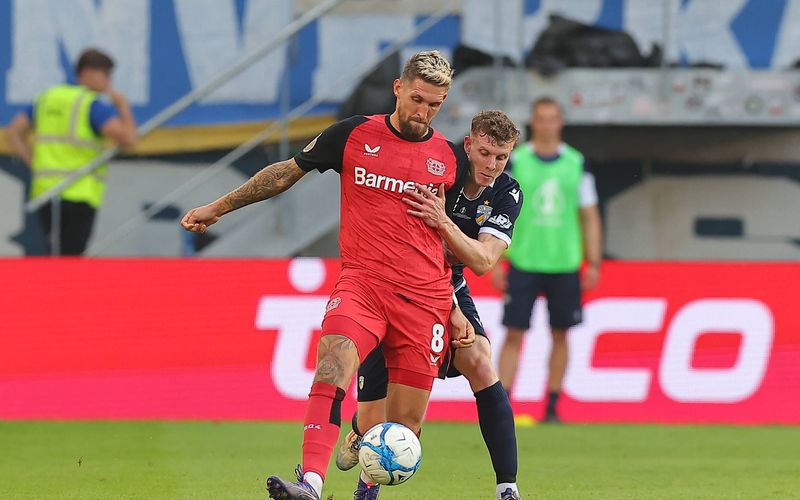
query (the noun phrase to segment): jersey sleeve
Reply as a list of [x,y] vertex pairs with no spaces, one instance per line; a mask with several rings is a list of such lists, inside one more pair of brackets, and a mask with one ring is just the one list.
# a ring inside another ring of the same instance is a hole
[[506,174],[501,174],[498,180],[502,179],[502,182],[497,182],[498,185],[491,204],[492,208],[491,215],[479,230],[479,234],[489,234],[496,237],[504,242],[507,247],[510,245],[512,237],[515,222],[519,215],[523,200],[523,195],[518,183],[512,178]]
[[307,172],[317,169],[320,173],[331,169],[341,174],[345,146],[352,131],[359,125],[365,122],[366,118],[362,116],[354,116],[331,125],[310,142],[303,150],[293,158],[300,168]]
[[579,188],[579,207],[584,208],[598,204],[598,197],[596,189],[595,178],[593,172],[588,163],[584,159],[583,172]]

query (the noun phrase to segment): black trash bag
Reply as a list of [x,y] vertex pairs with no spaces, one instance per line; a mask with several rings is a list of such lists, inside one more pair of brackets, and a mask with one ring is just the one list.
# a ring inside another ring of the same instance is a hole
[[588,25],[557,15],[551,15],[548,27],[542,32],[525,60],[525,66],[537,70],[548,76],[565,67],[653,67],[661,64],[661,49],[655,44],[649,56],[643,56],[634,40],[628,33]]
[[340,120],[356,115],[390,114],[395,110],[395,98],[392,85],[394,80],[398,78],[401,68],[400,56],[398,52],[394,52],[362,80],[347,99],[343,102],[336,116]]
[[[490,54],[468,46],[459,44],[453,51],[452,66],[456,73],[459,74],[472,67],[481,67],[494,65],[494,57]],[[516,65],[512,59],[505,55],[501,60],[502,67],[515,67]]]

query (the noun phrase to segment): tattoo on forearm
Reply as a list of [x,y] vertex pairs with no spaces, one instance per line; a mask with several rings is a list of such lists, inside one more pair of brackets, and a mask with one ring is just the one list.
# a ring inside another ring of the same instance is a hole
[[228,212],[256,202],[268,199],[281,193],[290,187],[303,176],[304,172],[294,164],[293,160],[287,160],[266,166],[240,187],[225,196],[222,202],[224,210]]

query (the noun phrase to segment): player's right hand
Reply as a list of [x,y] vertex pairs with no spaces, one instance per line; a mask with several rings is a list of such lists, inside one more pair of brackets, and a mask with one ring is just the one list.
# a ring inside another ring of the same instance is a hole
[[455,307],[451,313],[450,319],[451,325],[451,344],[453,348],[467,348],[472,346],[475,340],[475,331],[473,326],[467,319],[459,307]]
[[221,217],[215,207],[211,204],[191,209],[181,220],[181,226],[186,230],[192,232],[204,233],[208,227],[217,222]]

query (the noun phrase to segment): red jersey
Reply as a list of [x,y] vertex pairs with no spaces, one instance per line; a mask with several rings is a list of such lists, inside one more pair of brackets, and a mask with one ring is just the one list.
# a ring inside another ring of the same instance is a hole
[[437,191],[442,182],[447,190],[454,184],[459,163],[463,158],[452,143],[432,129],[421,139],[413,141],[404,138],[392,127],[388,115],[355,116],[332,125],[310,143],[294,160],[303,170],[334,170],[341,174],[341,216],[340,249],[344,270],[359,270],[417,296],[441,298],[451,294],[450,269],[444,258],[441,237],[420,219],[407,213],[409,206],[402,201],[405,189],[417,182]]

